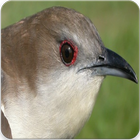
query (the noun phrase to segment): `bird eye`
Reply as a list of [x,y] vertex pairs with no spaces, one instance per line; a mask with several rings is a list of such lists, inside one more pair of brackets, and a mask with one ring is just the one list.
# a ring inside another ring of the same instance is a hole
[[60,44],[60,49],[59,47],[60,52],[60,56],[62,61],[66,66],[70,66],[70,65],[74,64],[74,63],[76,60],[77,55],[78,51],[78,48],[75,46],[70,42],[66,40],[64,41]]

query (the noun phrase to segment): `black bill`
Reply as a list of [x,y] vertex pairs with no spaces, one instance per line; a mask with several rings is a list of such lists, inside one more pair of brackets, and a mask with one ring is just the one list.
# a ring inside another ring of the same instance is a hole
[[138,81],[135,73],[131,66],[120,56],[114,52],[108,49],[103,47],[103,51],[102,55],[99,55],[99,57],[97,61],[93,66],[89,67],[85,67],[84,69],[92,69],[94,74],[97,75],[110,75],[126,78],[135,82],[136,83],[138,83]]

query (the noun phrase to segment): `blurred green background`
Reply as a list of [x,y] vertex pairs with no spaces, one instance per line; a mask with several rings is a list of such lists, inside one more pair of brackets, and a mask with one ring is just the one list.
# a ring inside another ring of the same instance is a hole
[[[19,2],[21,1],[14,1],[12,2],[8,2],[4,4],[1,10],[1,27],[3,28],[18,21],[23,18],[29,16],[49,7],[56,6],[62,6],[71,8],[76,10],[80,12],[91,19],[95,25],[98,30],[101,37],[105,45],[105,46],[119,54],[129,62],[135,71],[139,78],[139,8],[135,3],[127,1],[126,2],[118,1],[99,2],[95,1],[81,2],[75,2],[73,1],[69,2],[61,1],[63,2],[55,1],[46,1],[42,2],[34,1],[26,2],[28,1]],[[135,137],[139,131],[139,85],[132,82],[128,80],[120,78],[108,76],[104,81],[99,92],[96,103],[93,110],[92,114],[89,120],[81,131],[76,138],[82,138],[111,139],[116,139],[123,138],[127,139]]]

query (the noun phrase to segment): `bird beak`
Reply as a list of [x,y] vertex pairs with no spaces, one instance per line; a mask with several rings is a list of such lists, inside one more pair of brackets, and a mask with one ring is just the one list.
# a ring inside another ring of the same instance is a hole
[[114,52],[104,47],[102,47],[103,52],[101,56],[100,54],[96,62],[93,66],[84,68],[84,69],[88,69],[88,68],[92,69],[93,72],[91,72],[95,75],[100,75],[104,76],[106,75],[110,75],[126,78],[136,83],[138,83],[138,81],[135,73],[131,66],[120,56]]

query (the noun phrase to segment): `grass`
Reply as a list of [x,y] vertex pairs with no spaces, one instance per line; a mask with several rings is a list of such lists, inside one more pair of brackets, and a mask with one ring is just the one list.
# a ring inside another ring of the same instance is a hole
[[[131,65],[139,78],[139,8],[135,3],[126,1],[122,2],[117,1],[113,2],[110,1],[106,2],[96,2],[92,1],[88,2],[61,2],[55,1],[49,2],[40,2],[36,1],[24,2],[12,1],[14,2],[8,2],[4,4],[1,10],[1,24],[2,28],[14,23],[25,17],[29,16],[33,14],[49,7],[56,6],[63,6],[75,9],[91,19],[97,28],[102,39],[106,47],[116,52],[125,58]],[[95,105],[91,116],[89,120],[81,131],[76,138],[108,138],[106,139],[114,138],[116,139],[123,138],[127,139],[135,137],[139,131],[139,86],[136,84],[128,80],[115,77],[108,76],[104,81],[98,95],[97,100]]]

